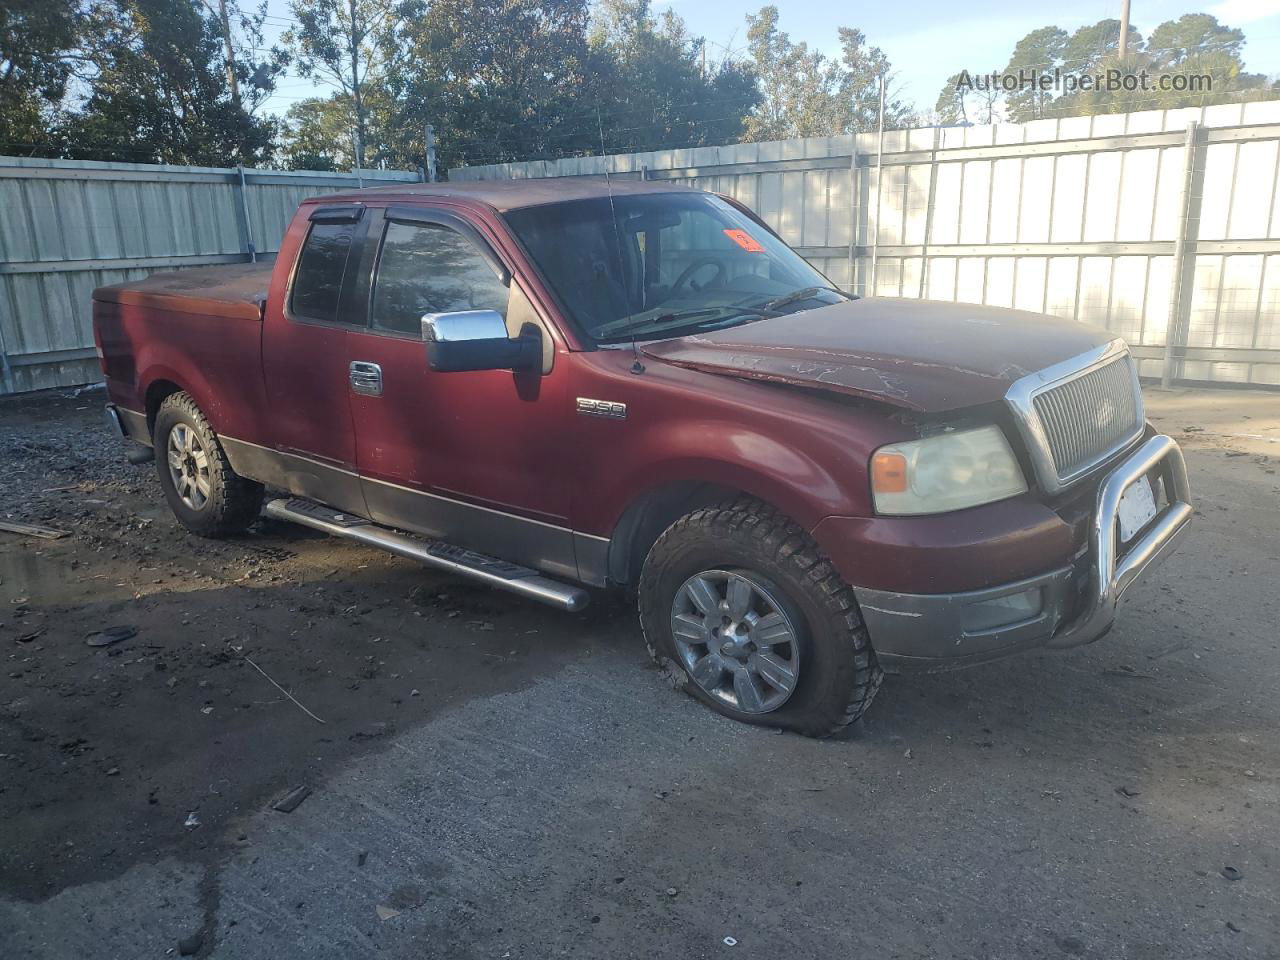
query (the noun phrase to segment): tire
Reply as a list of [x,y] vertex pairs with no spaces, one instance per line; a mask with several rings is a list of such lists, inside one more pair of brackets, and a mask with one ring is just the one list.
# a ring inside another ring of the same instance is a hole
[[[638,591],[641,625],[651,657],[673,684],[723,715],[740,721],[788,729],[807,736],[824,737],[838,733],[858,719],[871,704],[883,677],[853,594],[805,531],[770,506],[749,497],[698,510],[673,523],[657,540],[643,564]],[[721,623],[706,615],[705,607],[718,600]]]
[[201,536],[215,538],[242,532],[258,517],[263,499],[263,485],[242,477],[233,471],[216,434],[199,408],[188,394],[179,391],[163,400],[155,419],[153,441],[160,484],[175,516],[190,531]]

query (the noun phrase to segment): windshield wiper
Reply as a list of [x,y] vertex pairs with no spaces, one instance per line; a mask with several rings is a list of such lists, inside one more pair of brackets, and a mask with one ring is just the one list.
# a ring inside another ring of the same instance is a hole
[[847,299],[853,299],[850,295],[835,288],[820,286],[812,286],[797,290],[793,292],[758,305],[755,309],[766,310],[775,310],[813,297],[822,292],[831,292]]
[[[702,316],[707,316],[723,312],[725,308],[721,307],[694,309],[665,314],[639,323],[634,325],[637,331],[655,325],[664,325],[670,322],[686,320]],[[604,325],[594,332],[597,338],[628,329],[633,323],[630,316]]]

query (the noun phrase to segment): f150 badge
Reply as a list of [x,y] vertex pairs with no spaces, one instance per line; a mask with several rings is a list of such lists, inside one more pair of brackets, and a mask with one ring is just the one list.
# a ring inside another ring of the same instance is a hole
[[615,402],[579,397],[577,401],[577,412],[583,415],[619,419],[627,419],[627,404]]

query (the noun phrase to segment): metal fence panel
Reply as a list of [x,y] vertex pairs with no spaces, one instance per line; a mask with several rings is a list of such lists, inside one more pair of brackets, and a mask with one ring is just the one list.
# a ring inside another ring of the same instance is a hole
[[[967,301],[1053,313],[1106,327],[1131,342],[1144,375],[1250,384],[1280,384],[1280,100],[962,128],[930,128],[857,135],[454,169],[451,181],[612,174],[685,183],[728,194],[746,203],[836,283],[861,293]],[[1188,151],[1190,122],[1198,124]]]
[[91,292],[97,286],[141,278],[154,271],[249,260],[251,243],[257,257],[273,257],[292,214],[303,198],[369,183],[418,180],[417,172],[362,171],[360,175],[312,171],[277,171],[0,157],[0,394],[79,384],[100,380],[91,331]]

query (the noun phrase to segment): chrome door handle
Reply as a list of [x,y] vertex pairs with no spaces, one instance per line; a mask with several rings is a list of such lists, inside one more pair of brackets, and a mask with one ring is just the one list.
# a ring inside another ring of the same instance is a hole
[[351,388],[354,393],[367,396],[381,396],[383,392],[382,375],[381,367],[374,363],[359,361],[351,361],[349,368],[349,376]]

